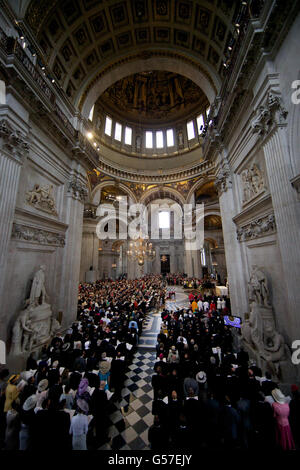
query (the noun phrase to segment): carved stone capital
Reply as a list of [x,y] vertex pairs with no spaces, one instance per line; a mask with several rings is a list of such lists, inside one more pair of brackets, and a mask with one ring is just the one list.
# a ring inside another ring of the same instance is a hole
[[69,182],[68,189],[68,194],[75,199],[79,200],[79,201],[83,202],[86,200],[88,193],[86,185],[82,183],[79,179],[74,176]]
[[223,194],[222,193],[227,191],[232,185],[231,175],[230,172],[229,168],[222,168],[216,176],[215,182],[215,186],[219,195]]
[[258,238],[267,235],[269,235],[276,232],[276,224],[275,217],[273,213],[257,218],[245,225],[237,227],[237,240],[240,242]]
[[65,247],[65,235],[62,233],[53,232],[46,230],[33,227],[25,225],[13,223],[12,239],[37,243],[43,245],[51,245],[61,247]]
[[2,140],[2,144],[3,148],[7,150],[15,156],[19,157],[23,157],[25,153],[29,152],[29,146],[27,141],[26,136],[19,131],[13,128],[9,122],[5,118],[0,121],[0,137]]
[[251,126],[253,133],[256,133],[261,136],[266,136],[276,126],[283,126],[286,122],[286,118],[288,113],[283,106],[281,98],[277,92],[270,90],[264,103],[259,106],[256,111],[256,118],[252,121]]

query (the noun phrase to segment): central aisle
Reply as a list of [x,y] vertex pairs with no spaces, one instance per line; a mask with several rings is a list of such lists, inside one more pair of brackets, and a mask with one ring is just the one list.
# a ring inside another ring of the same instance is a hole
[[[111,424],[109,428],[109,435],[111,438],[111,442],[100,447],[99,450],[149,450],[148,431],[153,422],[152,408],[153,394],[151,383],[152,376],[154,372],[153,368],[156,361],[156,353],[155,348],[161,324],[161,313],[156,311],[151,311],[146,317],[142,334],[139,340],[139,344],[131,365],[128,368],[126,372],[126,378],[122,392],[122,400],[111,403],[112,410],[110,416]],[[179,286],[169,287],[166,290],[176,291],[176,301],[166,301],[166,309],[173,310],[189,306],[188,297]]]

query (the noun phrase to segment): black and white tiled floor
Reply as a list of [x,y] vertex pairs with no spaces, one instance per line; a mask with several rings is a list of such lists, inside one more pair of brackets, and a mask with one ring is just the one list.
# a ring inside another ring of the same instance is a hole
[[151,380],[153,373],[153,368],[156,361],[156,356],[155,351],[149,351],[139,348],[135,355],[126,375],[125,386],[122,391],[122,397],[121,401],[112,403],[112,411],[110,415],[111,424],[109,428],[109,435],[112,439],[110,443],[101,446],[99,450],[149,450],[148,433],[148,429],[153,423],[152,407],[153,395]]
[[[153,423],[152,407],[153,393],[151,382],[152,376],[154,372],[153,368],[156,361],[156,353],[155,348],[157,341],[157,336],[160,331],[161,323],[161,313],[156,311],[152,311],[146,317],[142,334],[139,340],[139,344],[131,365],[128,367],[120,401],[112,401],[111,406],[109,436],[112,440],[98,449],[100,450],[149,450],[148,433],[149,428]],[[178,308],[186,308],[189,306],[188,297],[183,291],[181,287],[175,286],[176,296],[175,301],[166,301],[166,308],[170,310],[174,310]]]

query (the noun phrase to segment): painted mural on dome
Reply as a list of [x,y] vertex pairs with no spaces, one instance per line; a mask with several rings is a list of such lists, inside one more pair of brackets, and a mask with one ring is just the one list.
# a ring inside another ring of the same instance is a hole
[[159,71],[151,71],[132,75],[118,81],[113,85],[107,89],[101,97],[101,105],[109,110],[124,114],[129,121],[153,121],[162,119],[174,121],[194,110],[204,109],[208,102],[206,97],[200,88],[193,82],[185,77],[171,72]]

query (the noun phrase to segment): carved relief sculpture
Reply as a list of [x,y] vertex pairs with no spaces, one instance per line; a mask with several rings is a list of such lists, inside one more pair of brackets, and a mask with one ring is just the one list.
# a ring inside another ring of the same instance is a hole
[[252,164],[250,168],[244,170],[241,175],[242,182],[243,188],[243,203],[246,203],[254,197],[263,192],[265,188],[263,173],[256,164]]
[[53,192],[53,185],[42,186],[38,184],[35,184],[32,190],[26,192],[26,199],[27,203],[33,206],[38,209],[52,214],[57,216],[57,212]]
[[268,215],[258,218],[252,221],[246,225],[242,227],[237,227],[237,238],[240,242],[258,238],[265,235],[268,235],[276,231],[276,223],[274,214],[268,214]]
[[282,373],[287,371],[290,353],[281,334],[276,329],[269,287],[267,277],[263,269],[253,266],[248,286],[248,290],[250,309],[249,319],[244,321],[241,328],[242,336],[242,340],[246,348],[248,347],[258,360],[259,367],[261,367],[265,370],[269,370],[277,379],[282,380]]
[[51,306],[46,302],[45,277],[46,266],[41,265],[39,269],[35,274],[33,279],[29,298],[25,302],[26,307],[20,313],[16,320],[12,330],[12,344],[10,354],[15,355],[29,353],[36,348],[48,342],[51,337],[59,331],[60,325],[54,317],[52,313]]

